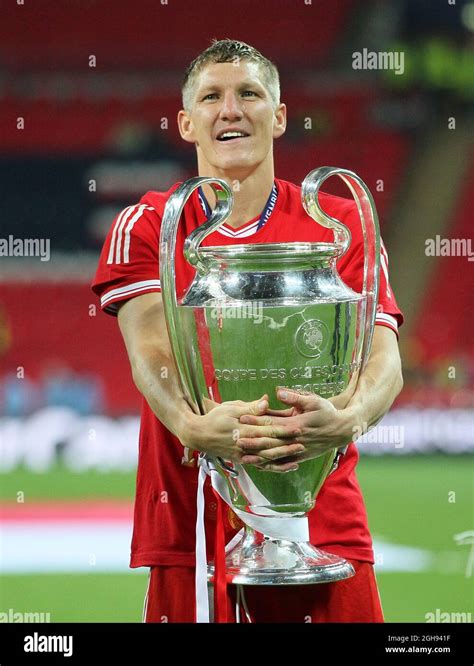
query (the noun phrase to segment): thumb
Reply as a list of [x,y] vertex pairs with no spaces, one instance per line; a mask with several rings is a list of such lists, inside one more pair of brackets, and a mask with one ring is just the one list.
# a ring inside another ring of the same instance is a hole
[[224,402],[223,405],[226,405],[230,415],[235,418],[240,418],[241,416],[248,415],[259,416],[265,414],[269,406],[268,394],[265,395],[254,401],[248,402],[240,401],[240,400]]
[[269,399],[268,394],[264,394],[261,398],[251,403],[250,404],[250,413],[254,415],[260,415],[266,413],[269,406]]
[[322,400],[319,395],[314,394],[304,395],[292,390],[284,388],[277,388],[277,396],[280,401],[296,408],[303,412],[314,411],[322,407],[322,403],[321,405]]
[[266,392],[262,397],[257,400],[250,402],[246,403],[246,409],[245,414],[252,414],[255,416],[259,416],[260,414],[264,414],[267,410],[269,405],[268,400],[268,395]]
[[203,398],[203,405],[205,409],[205,410],[206,415],[208,413],[213,409],[218,406],[219,403],[216,402],[208,398],[204,397]]

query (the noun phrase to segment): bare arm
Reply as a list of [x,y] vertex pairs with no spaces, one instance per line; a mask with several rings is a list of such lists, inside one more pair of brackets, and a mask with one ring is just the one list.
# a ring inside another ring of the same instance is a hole
[[375,326],[372,349],[368,362],[359,379],[356,391],[346,407],[347,413],[351,417],[354,424],[353,434],[358,432],[358,437],[380,421],[390,408],[403,387],[402,371],[397,336],[390,328],[383,326]]
[[170,346],[164,316],[161,295],[157,293],[150,293],[126,301],[120,308],[118,314],[118,322],[125,344],[130,362],[133,379],[138,389],[146,399],[156,417],[175,435],[179,436],[186,418],[192,411],[183,396],[178,380]]
[[[156,417],[187,447],[239,462],[243,451],[235,436],[236,431],[247,437],[255,436],[256,432],[271,442],[279,457],[285,457],[303,450],[303,445],[293,443],[300,431],[291,424],[259,427],[243,426],[238,422],[241,415],[248,414],[264,414],[269,405],[263,396],[252,402],[233,401],[214,406],[207,415],[196,415],[188,404],[180,387],[167,332],[161,293],[150,293],[128,300],[120,307],[118,315],[119,326],[127,349],[135,385],[145,398]],[[280,472],[295,466],[288,462]]]
[[[337,400],[328,400],[315,395],[301,395],[288,389],[279,389],[278,398],[292,409],[277,417],[276,412],[261,416],[249,416],[245,415],[240,418],[241,423],[256,425],[278,425],[284,422],[290,423],[301,430],[302,434],[298,439],[305,447],[305,451],[298,459],[303,460],[320,455],[330,449],[344,446],[354,439],[359,437],[378,422],[390,408],[403,385],[401,363],[396,335],[390,328],[376,325],[371,353],[365,368],[361,374],[355,391],[345,406],[340,404]],[[251,439],[243,437],[240,442],[247,454],[243,458],[243,462],[257,464],[270,471],[277,471],[278,463],[269,463],[267,456],[272,450],[262,451],[259,437]]]

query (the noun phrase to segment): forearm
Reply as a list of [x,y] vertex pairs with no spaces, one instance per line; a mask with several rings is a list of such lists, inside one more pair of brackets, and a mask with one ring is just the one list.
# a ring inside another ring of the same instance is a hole
[[148,403],[154,414],[165,426],[169,430],[180,439],[184,439],[190,420],[196,416],[185,398],[180,386],[174,361],[171,355],[171,351],[166,349],[158,351],[154,348],[140,349],[131,359],[132,374],[135,384]]
[[121,305],[118,314],[118,322],[126,347],[135,384],[157,418],[164,424],[167,429],[183,441],[183,434],[190,418],[199,419],[187,402],[181,388],[168,337],[162,302],[160,294],[149,293],[130,300]]
[[403,383],[400,358],[398,352],[398,347],[393,347],[389,353],[386,346],[380,343],[382,336],[395,336],[390,330],[377,330],[377,326],[374,338],[374,344],[368,361],[359,378],[356,390],[347,405],[346,410],[351,416],[354,423],[354,427],[358,437],[378,423],[388,411],[403,387]]

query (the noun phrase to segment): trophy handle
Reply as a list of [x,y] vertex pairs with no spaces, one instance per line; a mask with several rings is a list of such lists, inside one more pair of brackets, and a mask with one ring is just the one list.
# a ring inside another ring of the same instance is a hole
[[185,242],[185,255],[189,262],[201,272],[207,273],[209,269],[208,264],[199,256],[199,246],[205,237],[221,225],[230,215],[233,203],[233,195],[228,185],[223,180],[209,177],[194,177],[181,184],[169,198],[165,207],[161,226],[160,239],[160,274],[163,303],[166,323],[171,346],[177,369],[179,380],[186,399],[195,412],[199,413],[200,400],[193,385],[185,359],[184,352],[179,337],[177,325],[178,311],[177,312],[176,276],[175,261],[177,230],[184,207],[189,198],[196,189],[204,184],[210,184],[217,196],[217,203],[209,220],[193,232]]
[[364,257],[363,288],[362,293],[366,299],[366,306],[363,344],[361,358],[361,370],[366,365],[371,347],[378,299],[380,256],[380,235],[378,217],[373,197],[367,186],[357,174],[345,169],[333,167],[321,167],[310,172],[303,181],[301,194],[303,206],[309,216],[323,226],[333,230],[335,244],[342,248],[341,255],[345,253],[350,246],[351,234],[348,228],[342,223],[324,212],[319,204],[318,195],[321,186],[330,177],[337,175],[344,181],[350,190],[357,206],[362,228],[364,241]]
[[230,215],[233,205],[233,194],[227,183],[221,179],[205,177],[190,179],[199,181],[198,186],[206,183],[212,186],[217,201],[209,219],[193,231],[185,241],[184,246],[184,255],[187,261],[201,274],[207,274],[210,269],[210,263],[201,256],[199,250],[200,246],[204,239],[222,225]]

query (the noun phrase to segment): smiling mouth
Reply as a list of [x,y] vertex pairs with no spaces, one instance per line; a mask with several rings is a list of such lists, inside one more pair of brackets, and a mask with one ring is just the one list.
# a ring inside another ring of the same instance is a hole
[[222,132],[217,138],[218,142],[232,143],[245,138],[249,136],[246,132],[233,131],[228,131],[226,132]]

